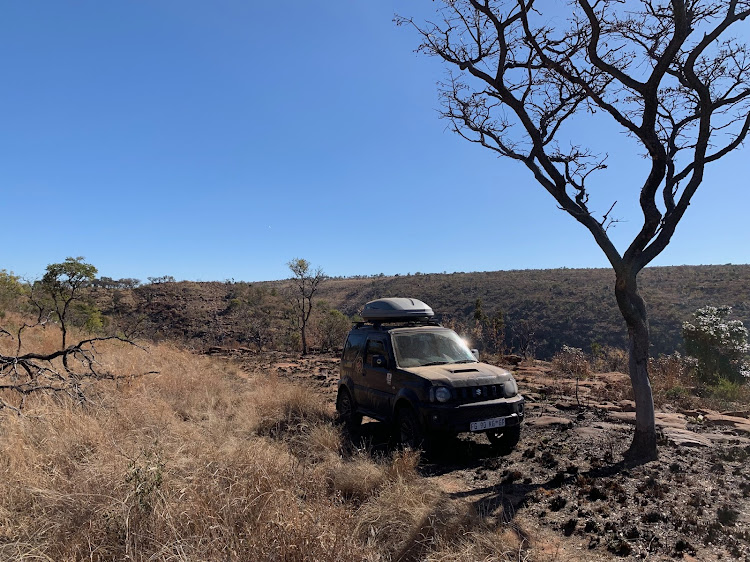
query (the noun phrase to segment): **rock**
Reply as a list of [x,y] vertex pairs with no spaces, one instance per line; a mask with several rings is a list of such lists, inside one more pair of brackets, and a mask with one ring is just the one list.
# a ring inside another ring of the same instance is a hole
[[607,545],[608,550],[618,556],[625,557],[630,555],[632,551],[632,546],[628,542],[620,538],[616,538],[609,541]]
[[[666,428],[670,427],[680,429],[687,429],[687,420],[683,414],[675,413],[655,412],[655,422],[657,427]],[[614,412],[609,412],[608,416],[613,419],[626,423],[633,424],[635,423],[635,411],[626,411],[618,412]]]
[[701,446],[710,447],[712,443],[710,438],[687,430],[673,427],[667,427],[663,429],[663,433],[666,438],[676,445],[681,446],[687,446],[691,447],[696,446]]
[[740,417],[734,416],[730,416],[713,412],[709,412],[704,417],[704,424],[708,426],[730,426],[744,432],[750,433],[750,420]]
[[620,411],[616,412],[609,412],[609,417],[616,420],[626,423],[633,424],[635,423],[635,412],[633,411],[631,412]]
[[687,420],[685,416],[681,414],[671,412],[667,413],[663,412],[657,412],[655,415],[656,421],[656,425],[660,427],[672,427],[680,429],[687,429]]
[[550,502],[549,506],[551,511],[557,512],[561,510],[567,504],[567,500],[561,496],[555,496]]
[[554,416],[540,416],[542,417],[531,418],[527,418],[525,422],[527,426],[543,427],[558,426],[563,426],[568,428],[572,427],[572,421],[566,418]]
[[565,524],[563,528],[563,532],[565,536],[571,536],[575,530],[577,525],[577,519],[575,518],[570,518]]
[[595,409],[602,410],[606,412],[618,412],[622,411],[622,406],[614,403],[607,402],[600,404],[594,406]]
[[719,433],[703,433],[702,435],[710,439],[712,443],[730,444],[734,444],[742,446],[750,446],[750,437],[744,437],[735,435]]
[[555,408],[560,411],[564,411],[575,410],[580,408],[578,402],[573,399],[566,400],[562,400],[555,403]]
[[520,364],[524,358],[519,355],[511,354],[509,355],[503,355],[501,359],[503,363],[513,365],[515,366]]
[[621,411],[626,412],[635,412],[635,402],[631,400],[623,400],[618,402],[618,404],[621,408]]

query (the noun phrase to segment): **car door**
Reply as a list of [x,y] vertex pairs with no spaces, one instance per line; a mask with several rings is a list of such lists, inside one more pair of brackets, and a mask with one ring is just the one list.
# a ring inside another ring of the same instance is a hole
[[390,412],[393,395],[391,384],[391,357],[387,335],[383,334],[372,334],[367,338],[364,366],[364,376],[368,392],[367,405],[366,407],[382,418],[386,418]]
[[366,382],[363,368],[366,337],[366,333],[353,331],[349,335],[342,355],[341,364],[341,372],[342,376],[347,376],[351,381],[351,389],[355,403],[360,407],[366,407],[364,403],[368,402]]

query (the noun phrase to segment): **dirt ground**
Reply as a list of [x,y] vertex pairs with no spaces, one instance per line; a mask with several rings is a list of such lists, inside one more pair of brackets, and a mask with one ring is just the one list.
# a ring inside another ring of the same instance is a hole
[[[658,412],[659,459],[639,466],[625,466],[620,460],[631,439],[634,420],[633,402],[626,399],[630,381],[621,373],[596,374],[579,383],[554,372],[549,364],[536,362],[513,368],[521,390],[527,400],[527,414],[520,444],[505,457],[494,453],[484,435],[462,435],[423,458],[421,473],[455,501],[470,502],[489,525],[518,520],[531,542],[538,541],[559,552],[550,559],[619,559],[750,560],[750,411],[718,412],[707,410],[680,411],[667,405]],[[246,370],[289,379],[315,389],[334,405],[338,373],[338,359],[331,356],[299,357],[280,354],[238,355]],[[393,446],[387,427],[375,421],[363,424],[357,440],[376,454]]]

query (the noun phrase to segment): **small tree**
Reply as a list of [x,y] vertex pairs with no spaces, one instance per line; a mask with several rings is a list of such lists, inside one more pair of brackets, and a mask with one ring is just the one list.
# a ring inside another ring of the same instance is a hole
[[749,348],[748,341],[748,330],[740,320],[728,320],[732,308],[728,306],[715,307],[708,306],[698,309],[693,315],[693,322],[683,322],[683,335],[687,353],[698,361],[698,376],[705,382],[717,382],[721,377],[736,383],[742,383],[748,380],[750,368],[746,361]]
[[303,356],[308,353],[308,347],[306,334],[307,326],[313,307],[312,299],[320,284],[326,277],[322,269],[319,267],[313,270],[311,264],[305,259],[296,258],[286,263],[293,275],[292,280],[293,286],[292,291],[293,305],[295,314],[294,319],[296,326],[300,332]]
[[344,314],[336,309],[327,309],[322,311],[318,323],[318,328],[321,340],[321,346],[325,349],[330,349],[334,350],[343,346],[345,340],[348,332],[351,326],[351,320]]
[[[83,261],[84,257],[68,258],[63,262],[48,265],[39,287],[52,300],[52,312],[60,324],[62,339],[62,347],[65,348],[66,344],[68,315],[72,303],[81,298],[83,289],[89,286],[96,277],[97,271],[96,267]],[[39,306],[40,316],[43,307]]]
[[0,316],[4,315],[8,308],[17,303],[18,299],[24,292],[24,285],[21,284],[20,277],[13,274],[13,272],[8,272],[4,269],[0,269]]
[[482,307],[482,301],[479,297],[475,302],[475,306],[473,315],[474,323],[474,329],[472,330],[473,340],[475,343],[490,352],[504,354],[506,350],[505,339],[505,319],[502,310],[498,308],[491,316],[486,315]]

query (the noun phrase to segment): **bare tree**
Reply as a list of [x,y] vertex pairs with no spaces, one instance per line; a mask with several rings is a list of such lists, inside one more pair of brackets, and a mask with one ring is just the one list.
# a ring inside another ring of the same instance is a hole
[[320,284],[326,277],[321,267],[319,267],[313,270],[311,264],[305,259],[296,258],[287,263],[287,265],[292,273],[293,290],[292,290],[295,314],[295,322],[300,331],[303,355],[308,354],[308,346],[306,336],[306,329],[313,307],[312,299]]
[[[0,410],[6,408],[20,414],[24,407],[27,397],[34,394],[65,395],[79,402],[86,401],[85,387],[87,383],[96,380],[119,380],[152,373],[124,374],[113,373],[101,364],[97,357],[97,345],[103,342],[116,340],[138,347],[135,343],[126,336],[112,336],[88,338],[50,352],[23,352],[23,332],[29,329],[44,326],[45,322],[31,324],[23,324],[14,335],[0,327],[0,337],[9,337],[15,340],[15,352],[8,354],[0,353]],[[18,400],[12,401],[9,396],[15,396]]]
[[[750,128],[748,75],[750,64],[747,45],[730,35],[750,13],[749,0],[643,0],[627,2],[616,0],[573,0],[564,18],[551,17],[531,0],[442,0],[436,22],[417,23],[411,18],[396,17],[396,23],[411,25],[421,36],[420,52],[439,57],[454,70],[441,88],[443,104],[442,116],[452,123],[453,130],[464,138],[525,165],[559,206],[590,231],[615,272],[615,296],[629,333],[629,371],[636,403],[636,429],[627,459],[655,459],[657,452],[652,392],[648,376],[649,330],[646,306],[639,292],[637,274],[665,249],[703,179],[706,168],[742,144]],[[612,124],[638,142],[648,167],[642,179],[633,181],[633,194],[637,193],[642,216],[640,229],[624,252],[619,251],[608,234],[616,201],[607,202],[598,212],[589,207],[589,197],[606,165],[606,157],[583,145],[570,124],[595,112],[610,119]],[[556,9],[549,2],[543,8]]]

